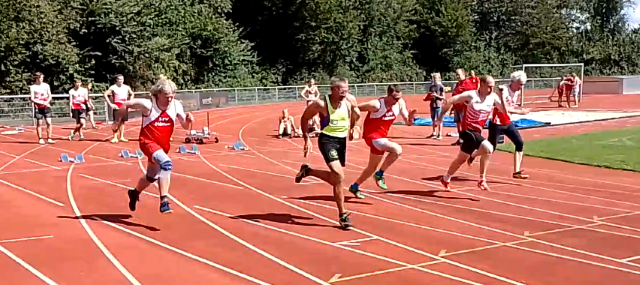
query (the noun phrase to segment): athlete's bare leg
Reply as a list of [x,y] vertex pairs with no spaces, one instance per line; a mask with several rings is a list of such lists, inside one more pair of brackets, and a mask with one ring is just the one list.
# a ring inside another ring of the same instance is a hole
[[50,143],[50,144],[56,142],[52,139],[53,133],[53,127],[52,123],[51,118],[45,118],[45,123],[47,127],[47,142]]
[[39,143],[44,144],[44,140],[42,134],[42,128],[41,130],[42,120],[44,119],[36,119],[36,131],[39,142]]
[[[365,182],[368,179],[375,173],[382,160],[384,157],[384,155],[381,155],[370,153],[368,163],[366,167],[365,167],[360,175],[357,179],[354,184],[358,186]],[[352,187],[354,186],[353,184]]]
[[493,152],[493,146],[486,140],[484,140],[477,151],[476,152],[476,156],[480,156],[480,180],[486,180],[486,174],[489,162],[491,155]]
[[327,170],[309,169],[307,176],[312,176],[320,179],[324,181],[333,186],[333,190],[334,198],[337,204],[338,210],[340,215],[344,214],[346,211],[344,204],[344,195],[342,190],[343,188],[342,183],[344,179],[344,171],[340,163],[341,162],[337,160],[331,162],[327,164],[330,170],[328,172]]

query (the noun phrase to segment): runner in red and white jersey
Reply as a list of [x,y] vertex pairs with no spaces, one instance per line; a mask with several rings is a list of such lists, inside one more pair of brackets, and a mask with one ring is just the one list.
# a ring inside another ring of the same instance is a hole
[[474,70],[471,70],[469,79],[475,86],[476,90],[479,89],[480,85],[480,80],[478,76],[477,77]]
[[170,142],[176,121],[185,129],[190,129],[193,118],[192,114],[184,112],[182,104],[175,99],[176,86],[172,81],[162,77],[151,89],[152,99],[137,99],[125,102],[118,112],[113,128],[115,132],[123,123],[122,119],[127,113],[129,108],[140,110],[143,116],[139,140],[140,149],[148,159],[146,175],[140,178],[136,187],[128,191],[130,211],[135,211],[139,195],[152,183],[157,181],[160,194],[160,213],[172,213],[168,199],[170,176],[173,165],[168,155],[170,148]]
[[86,123],[86,116],[89,102],[88,89],[81,87],[82,83],[81,79],[77,79],[74,83],[74,88],[69,91],[69,105],[70,109],[71,117],[76,120],[76,125],[75,129],[71,131],[69,138],[70,142],[74,137],[77,132],[80,136],[79,140],[84,140],[84,136],[82,130]]
[[[402,152],[402,148],[399,144],[389,141],[387,137],[390,128],[398,116],[401,116],[407,126],[413,125],[413,118],[417,110],[407,111],[406,103],[402,98],[402,89],[400,85],[390,85],[387,89],[387,96],[374,100],[359,104],[358,109],[369,112],[364,121],[362,137],[365,142],[370,148],[370,155],[368,164],[354,184],[350,186],[349,191],[361,200],[364,196],[359,189],[359,185],[363,184],[372,174],[377,184],[381,189],[387,189],[383,173],[398,159]],[[388,154],[381,166],[380,164],[386,152]],[[375,172],[379,165],[379,170]]]
[[[107,90],[103,94],[105,101],[110,107],[112,109],[114,122],[119,109],[129,100],[133,100],[134,96],[133,92],[129,86],[124,84],[124,79],[123,75],[118,74],[116,77],[116,83]],[[114,138],[109,142],[113,143],[117,143],[120,141],[124,142],[129,141],[124,138],[124,124],[121,124],[119,129],[114,131]],[[121,121],[124,122],[128,121],[128,114],[125,114]],[[112,101],[110,101],[109,96],[112,96]]]
[[462,131],[459,136],[463,141],[460,147],[460,152],[451,164],[446,174],[442,177],[441,182],[446,190],[450,190],[450,182],[451,178],[460,167],[464,163],[468,160],[471,155],[477,156],[481,156],[480,167],[480,179],[477,186],[482,190],[489,190],[486,181],[486,173],[489,160],[493,150],[491,143],[486,140],[482,135],[482,131],[490,114],[494,108],[498,108],[502,112],[507,112],[501,99],[494,91],[495,82],[492,76],[484,76],[480,78],[480,87],[478,90],[466,91],[449,99],[443,108],[443,112],[437,121],[441,122],[444,116],[453,104],[462,103],[466,105],[465,111],[462,123]]
[[47,127],[47,143],[53,144],[55,141],[51,139],[52,135],[52,125],[51,121],[52,113],[50,103],[52,99],[51,90],[48,84],[43,82],[45,76],[41,73],[37,71],[34,75],[34,84],[30,86],[30,99],[34,105],[34,117],[36,120],[36,132],[39,140],[39,144],[45,144],[45,140],[43,139],[41,127],[41,121],[44,120]]
[[[492,120],[489,125],[489,135],[488,139],[495,150],[500,136],[504,134],[515,145],[514,160],[514,171],[512,177],[519,179],[526,179],[530,177],[522,172],[521,165],[523,158],[523,148],[524,142],[518,130],[513,123],[511,116],[512,114],[525,115],[529,113],[529,109],[523,108],[517,109],[517,101],[523,87],[526,83],[527,79],[527,75],[522,71],[515,71],[510,76],[510,84],[499,86],[497,94],[502,98],[507,112],[503,112],[498,108],[494,108]],[[469,158],[468,163],[471,164],[474,159],[474,154]]]
[[[478,84],[473,81],[469,78],[467,78],[464,69],[456,69],[456,76],[458,81],[454,88],[452,92],[452,96],[455,96],[467,91],[476,90],[478,89]],[[454,104],[452,108],[453,117],[456,124],[457,129],[458,133],[462,132],[461,125],[464,115],[466,105],[461,103],[462,104]],[[461,145],[463,139],[458,136],[458,140],[450,145]]]

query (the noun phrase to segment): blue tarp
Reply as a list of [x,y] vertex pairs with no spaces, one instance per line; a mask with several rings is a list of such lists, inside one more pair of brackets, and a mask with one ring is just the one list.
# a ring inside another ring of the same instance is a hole
[[[542,122],[534,120],[528,119],[520,119],[512,121],[517,129],[532,128],[534,127],[547,126],[551,124],[547,122]],[[432,121],[430,117],[425,118],[419,117],[415,117],[413,124],[417,126],[432,126]],[[443,120],[443,127],[454,127],[456,126],[454,121],[453,116],[445,116]],[[404,125],[404,122],[396,122],[395,125]],[[490,120],[487,121],[485,128],[488,127]]]

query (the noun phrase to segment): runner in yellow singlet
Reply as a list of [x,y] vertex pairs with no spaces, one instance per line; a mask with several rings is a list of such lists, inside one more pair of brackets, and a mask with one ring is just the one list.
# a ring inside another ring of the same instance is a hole
[[316,177],[332,185],[334,196],[339,212],[339,223],[343,229],[350,229],[352,225],[344,205],[343,183],[344,177],[344,169],[346,161],[347,140],[353,140],[353,129],[360,116],[355,97],[349,94],[348,82],[345,78],[335,77],[331,81],[331,93],[323,99],[319,98],[307,106],[301,118],[301,126],[305,143],[303,156],[307,157],[311,151],[312,145],[309,135],[309,120],[316,115],[320,115],[321,121],[321,132],[318,137],[319,149],[330,171],[313,169],[306,164],[302,165],[295,179],[295,183],[300,183],[303,178],[310,176]]

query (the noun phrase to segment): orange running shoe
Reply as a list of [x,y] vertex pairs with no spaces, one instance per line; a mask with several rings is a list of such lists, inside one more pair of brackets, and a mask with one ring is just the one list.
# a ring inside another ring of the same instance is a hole
[[446,182],[443,177],[440,180],[440,181],[443,186],[446,192],[447,191],[451,191],[450,184],[450,182]]
[[513,176],[512,177],[516,179],[525,179],[529,178],[529,175],[525,174],[523,174],[523,170],[520,170],[520,171],[513,173]]
[[487,181],[483,179],[478,182],[478,186],[480,189],[481,190],[486,191],[490,191],[490,189],[487,184],[486,182]]

